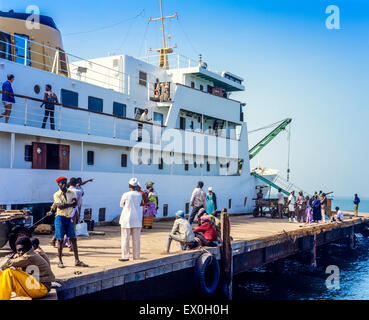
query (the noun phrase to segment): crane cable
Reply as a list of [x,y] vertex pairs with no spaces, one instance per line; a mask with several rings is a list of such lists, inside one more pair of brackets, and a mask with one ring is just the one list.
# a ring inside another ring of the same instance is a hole
[[259,128],[254,130],[248,131],[248,134],[263,130],[268,129],[272,127],[280,124],[284,121],[286,120],[284,118],[283,120],[273,123],[264,127]]
[[289,182],[290,166],[290,155],[291,141],[290,136],[291,138],[291,123],[288,129],[288,134],[287,138],[288,142],[288,152],[287,169],[287,182]]

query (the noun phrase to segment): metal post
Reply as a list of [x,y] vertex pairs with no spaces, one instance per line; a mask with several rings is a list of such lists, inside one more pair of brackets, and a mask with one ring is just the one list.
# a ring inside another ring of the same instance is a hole
[[313,246],[311,250],[311,266],[313,267],[317,267],[316,257],[317,241],[317,236],[318,235],[314,234],[313,239]]
[[11,142],[10,159],[10,168],[13,168],[14,164],[14,159],[15,143],[15,133],[11,133]]
[[356,239],[354,230],[354,226],[352,226],[350,231],[349,238],[349,246],[351,250],[352,248],[352,250],[356,248]]
[[84,169],[84,143],[85,142],[81,141],[81,173]]
[[222,245],[220,249],[221,256],[221,260],[223,275],[222,273],[223,279],[223,292],[227,300],[232,300],[232,289],[233,267],[233,263],[232,250],[230,238],[230,227],[229,212],[221,212],[221,231]]
[[24,65],[27,66],[27,62],[28,50],[28,40],[29,39],[25,38],[25,48],[24,61]]
[[56,73],[59,74],[59,55],[60,57],[59,52],[59,48],[57,51],[57,56],[56,67],[57,65]]
[[25,111],[24,122],[24,126],[28,125],[27,124],[27,120],[28,108],[28,99],[25,99]]
[[130,75],[128,75],[127,78],[127,83],[128,81],[127,86],[127,94],[129,97],[130,93]]
[[59,115],[58,119],[59,117],[58,122],[58,131],[62,130],[61,129],[62,112],[62,108],[63,107],[59,106]]
[[88,135],[90,135],[91,125],[91,116],[89,111],[88,113]]

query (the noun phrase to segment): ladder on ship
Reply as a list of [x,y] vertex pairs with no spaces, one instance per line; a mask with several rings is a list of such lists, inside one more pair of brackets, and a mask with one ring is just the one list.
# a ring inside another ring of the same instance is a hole
[[[275,125],[279,125],[262,139],[254,146],[249,150],[249,159],[251,160],[267,145],[280,133],[285,130],[288,125],[292,122],[292,118],[287,118],[283,120],[266,127],[254,130],[248,133],[254,132],[268,128]],[[289,196],[292,190],[301,190],[307,195],[311,196],[309,193],[305,192],[292,183],[289,182],[288,177],[286,181],[279,175],[272,181],[268,180],[263,176],[258,174],[254,171],[252,171],[251,174],[273,188],[279,190],[280,188],[285,195]],[[289,175],[289,158],[288,161],[288,168],[287,172]]]
[[271,181],[263,176],[258,174],[254,171],[250,173],[252,174],[251,175],[259,179],[271,187],[277,190],[281,189],[281,192],[285,194],[287,196],[289,196],[291,191],[295,190],[296,191],[300,190],[303,191],[304,195],[308,195],[311,196],[311,194],[303,190],[292,183],[288,182],[282,178],[283,177],[278,176],[272,181]]

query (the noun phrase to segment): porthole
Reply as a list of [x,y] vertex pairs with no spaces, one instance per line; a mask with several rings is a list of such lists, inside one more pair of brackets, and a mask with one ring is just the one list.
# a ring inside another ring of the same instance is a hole
[[34,92],[37,94],[39,94],[41,90],[40,86],[39,85],[35,85],[34,88]]

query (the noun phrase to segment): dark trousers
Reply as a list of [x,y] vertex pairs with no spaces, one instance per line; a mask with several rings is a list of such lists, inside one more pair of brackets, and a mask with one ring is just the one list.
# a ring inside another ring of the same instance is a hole
[[43,119],[42,128],[45,128],[48,116],[49,118],[50,116],[50,126],[51,130],[55,130],[54,117],[54,110],[48,109],[45,108],[44,117]]
[[210,241],[206,239],[202,233],[197,233],[197,231],[194,235],[201,241],[201,246],[208,246],[213,247],[217,245],[212,242],[214,241]]
[[191,225],[198,211],[202,208],[204,207],[201,206],[199,207],[193,207],[188,221],[190,225]]

